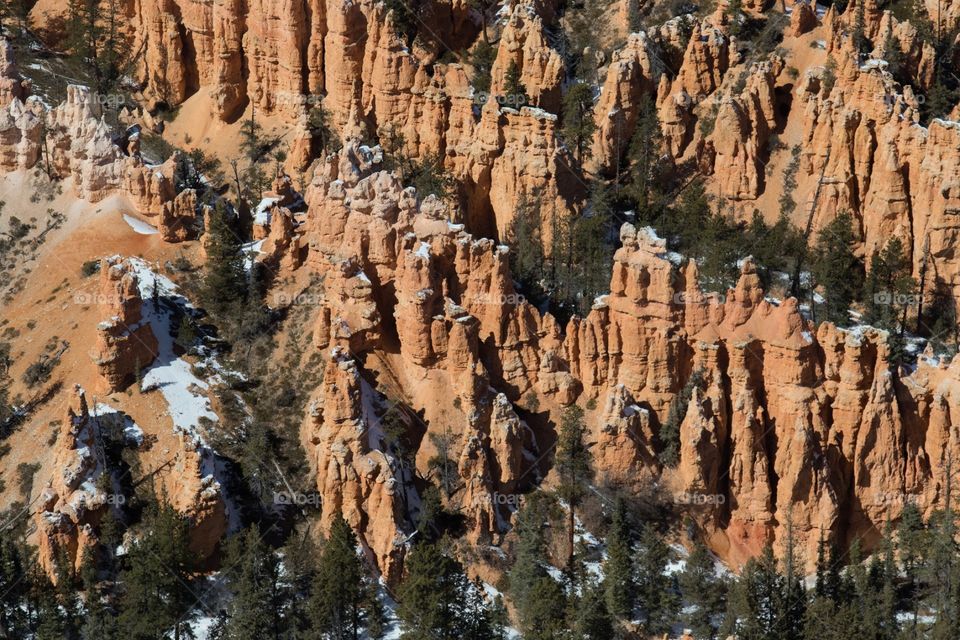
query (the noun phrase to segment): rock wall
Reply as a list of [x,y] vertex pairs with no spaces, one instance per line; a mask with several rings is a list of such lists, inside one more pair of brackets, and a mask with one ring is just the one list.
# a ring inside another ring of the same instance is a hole
[[[377,171],[378,153],[350,146],[318,168],[308,193],[309,211],[301,231],[308,252],[302,268],[326,276],[326,294],[319,300],[313,346],[329,354],[330,364],[302,433],[326,502],[342,508],[389,573],[411,519],[410,505],[398,507],[399,469],[377,433],[379,390],[389,389],[419,416],[408,428],[420,434],[416,462],[421,475],[430,478],[435,436],[451,436],[463,491],[449,499],[467,515],[474,540],[494,540],[508,528],[510,512],[491,497],[523,490],[546,469],[530,462],[547,451],[561,409],[575,402],[586,408],[598,470],[606,481],[634,486],[644,478],[657,477],[676,495],[723,497],[691,512],[722,557],[736,564],[756,553],[768,539],[783,545],[787,522],[811,562],[821,531],[843,543],[862,536],[869,544],[910,499],[931,511],[943,497],[943,459],[958,448],[950,410],[960,365],[923,356],[916,371],[907,376],[887,361],[886,335],[874,330],[843,330],[806,321],[795,300],[768,301],[750,260],[743,264],[738,285],[721,296],[700,291],[695,264],[668,252],[651,230],[624,225],[608,292],[585,318],[573,318],[565,329],[518,297],[507,270],[507,248],[467,234],[432,197],[421,204],[389,174]],[[680,467],[664,470],[657,462],[654,434],[694,372],[700,377],[682,425]]]

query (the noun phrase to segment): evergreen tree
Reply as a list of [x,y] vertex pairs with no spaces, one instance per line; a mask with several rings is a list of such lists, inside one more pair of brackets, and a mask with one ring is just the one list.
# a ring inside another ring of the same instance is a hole
[[287,598],[280,580],[280,565],[278,557],[263,541],[258,527],[253,525],[231,541],[232,545],[228,550],[229,566],[237,567],[229,574],[229,586],[232,593],[227,620],[227,637],[231,640],[254,640],[269,638],[280,639],[285,632],[284,623],[281,613],[284,609]]
[[406,566],[407,574],[399,588],[400,603],[396,613],[403,625],[402,640],[457,640],[464,635],[469,626],[466,616],[470,585],[460,562],[444,553],[439,543],[420,543],[413,548],[407,557]]
[[586,428],[582,409],[575,404],[563,410],[559,429],[556,456],[554,462],[559,478],[558,495],[567,503],[568,511],[567,525],[568,529],[567,534],[569,554],[566,568],[569,575],[573,577],[574,561],[574,546],[576,517],[575,513],[581,502],[586,490],[586,485],[592,477],[590,453],[584,441]]
[[930,515],[928,559],[925,578],[929,591],[928,605],[937,612],[937,618],[930,636],[936,640],[950,638],[960,626],[960,565],[958,561],[958,554],[956,518],[952,500],[953,460],[948,452],[944,471],[945,485],[943,507]]
[[670,406],[666,420],[660,427],[659,436],[661,450],[659,458],[666,467],[676,467],[680,460],[680,428],[687,412],[695,388],[703,392],[705,385],[702,372],[697,369],[691,376]]
[[627,512],[626,501],[619,496],[615,502],[610,530],[606,538],[607,558],[604,564],[604,583],[607,607],[612,614],[620,618],[630,619],[636,603],[636,583],[634,575],[633,538]]
[[854,46],[859,54],[863,55],[869,52],[871,45],[865,31],[865,2],[859,1],[857,5],[854,23],[853,34],[853,38]]
[[528,103],[527,91],[521,80],[521,72],[519,67],[515,60],[512,60],[509,65],[504,77],[503,96],[505,104],[518,109]]
[[614,630],[614,621],[608,609],[603,586],[595,580],[590,580],[582,587],[582,595],[579,600],[573,627],[575,637],[584,640],[609,640],[615,637]]
[[336,134],[331,123],[331,114],[323,105],[321,100],[317,97],[315,105],[309,111],[307,124],[311,139],[315,144],[319,153],[324,154],[330,153],[338,150],[341,146]]
[[569,271],[571,279],[570,288],[570,297],[563,301],[568,308],[575,309],[583,316],[589,314],[596,297],[608,291],[610,273],[612,268],[613,248],[609,240],[612,235],[610,222],[613,210],[610,200],[612,195],[608,188],[600,182],[593,182],[590,187],[588,208],[583,215],[576,219],[570,231],[570,242],[572,251]]
[[482,40],[475,45],[470,57],[470,61],[473,68],[473,73],[471,77],[471,86],[476,94],[489,94],[491,89],[493,64],[496,58],[496,50],[488,41]]
[[314,629],[321,631],[325,636],[334,640],[356,640],[366,617],[373,588],[363,560],[357,553],[357,539],[348,524],[338,512],[334,518],[329,538],[324,546],[319,560],[313,594],[308,606]]
[[904,602],[906,610],[913,614],[913,618],[911,628],[916,631],[921,601],[921,577],[926,574],[925,558],[929,548],[929,541],[922,515],[916,504],[912,501],[908,501],[904,506],[897,530],[897,549],[907,583],[904,594]]
[[524,640],[563,640],[569,632],[567,621],[564,613],[567,609],[567,597],[561,584],[551,576],[547,575],[539,578],[533,583],[529,596],[529,600],[526,604],[520,618],[520,625]]
[[637,204],[637,217],[641,220],[653,219],[655,207],[650,206],[659,195],[658,187],[661,170],[662,146],[662,132],[653,96],[648,94],[642,97],[632,140],[629,147],[629,192]]
[[465,608],[463,615],[464,621],[463,640],[504,640],[506,636],[501,616],[501,612],[487,602],[483,584],[478,577],[468,590]]
[[856,240],[852,226],[853,220],[849,213],[843,212],[821,230],[813,252],[812,272],[816,283],[823,288],[825,301],[824,306],[826,319],[837,324],[847,324],[849,320],[849,310],[852,304],[861,297],[863,282],[863,273],[862,264],[853,251],[853,246]]
[[29,567],[33,560],[29,558],[23,548],[5,530],[0,537],[0,629],[5,630],[11,638],[26,637],[28,623],[26,602],[30,583],[30,572]]
[[459,475],[457,462],[454,458],[454,446],[456,442],[456,436],[450,431],[449,426],[445,424],[443,433],[429,433],[429,438],[435,449],[435,453],[428,461],[428,467],[439,479],[440,487],[448,499],[458,488]]
[[115,90],[129,63],[132,48],[121,26],[124,20],[122,3],[118,0],[68,0],[65,27],[67,48],[92,79],[96,93],[106,95]]
[[644,614],[643,627],[648,634],[663,634],[669,632],[672,623],[676,618],[680,604],[672,578],[664,574],[671,555],[671,549],[661,538],[651,524],[647,523],[642,527],[636,557],[638,603]]
[[33,628],[35,640],[62,640],[71,638],[65,613],[58,600],[56,590],[37,567],[32,582],[30,596],[36,606],[36,615],[35,624]]
[[564,96],[562,109],[563,121],[561,136],[567,147],[571,149],[577,164],[582,165],[589,153],[588,147],[596,129],[596,125],[593,115],[593,90],[591,86],[585,83],[577,82],[570,87]]
[[420,33],[420,27],[429,9],[428,4],[422,0],[387,0],[385,4],[393,22],[396,32],[402,39],[407,47],[411,47]]
[[909,258],[905,253],[902,241],[894,236],[880,252],[874,252],[865,284],[866,321],[882,328],[900,333],[904,332],[907,312],[913,301],[912,297],[916,290],[917,285],[912,276],[912,269]]
[[314,586],[317,576],[317,563],[320,554],[308,530],[302,534],[291,536],[283,551],[285,575],[289,590],[287,624],[290,640],[307,640],[313,637],[314,624],[310,617],[310,605],[315,597]]
[[234,309],[243,299],[247,290],[247,283],[241,242],[231,225],[226,208],[220,201],[209,216],[210,225],[206,231],[208,238],[206,242],[207,259],[205,263],[205,270],[202,294],[205,303],[214,313],[223,314]]
[[120,578],[124,590],[120,600],[120,614],[118,619],[122,637],[128,640],[158,640],[173,628],[174,640],[181,640],[184,625],[182,616],[195,601],[190,585],[194,571],[194,559],[189,549],[189,537],[187,521],[171,506],[164,502],[152,507],[144,523],[142,535],[130,546]]
[[514,217],[508,229],[507,240],[510,244],[510,273],[520,285],[523,293],[535,306],[539,306],[545,295],[544,279],[548,275],[543,268],[546,259],[544,246],[540,212],[537,206],[538,194],[531,196],[524,192],[520,197]]
[[547,572],[545,562],[547,555],[547,541],[544,531],[545,523],[550,519],[555,506],[548,494],[537,492],[529,496],[518,514],[516,523],[517,541],[514,562],[509,573],[509,594],[517,610],[524,637],[552,638],[563,630],[563,621],[557,613],[566,609],[566,597],[561,586]]
[[695,544],[693,551],[687,559],[685,566],[678,579],[683,597],[694,608],[685,615],[685,624],[691,628],[697,638],[713,638],[717,630],[714,620],[722,613],[725,596],[725,586],[716,573],[713,558],[704,544],[698,540]]
[[781,629],[778,625],[778,599],[783,587],[783,580],[777,569],[772,547],[768,544],[764,549],[761,556],[748,561],[737,584],[733,604],[737,612],[737,637],[746,640],[779,640]]
[[793,531],[792,516],[788,513],[786,526],[787,530],[785,554],[783,560],[784,569],[781,588],[776,595],[776,606],[777,626],[781,628],[780,637],[784,640],[801,640],[806,606],[806,595],[801,581],[802,575],[798,574]]
[[97,567],[92,553],[86,553],[84,557],[81,573],[85,598],[85,614],[81,634],[84,640],[120,640],[121,636],[116,613],[108,604],[103,591],[97,579]]

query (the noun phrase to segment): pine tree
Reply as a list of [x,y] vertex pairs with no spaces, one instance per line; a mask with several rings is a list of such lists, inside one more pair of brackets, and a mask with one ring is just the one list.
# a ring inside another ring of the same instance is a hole
[[540,194],[529,195],[524,192],[519,199],[514,217],[508,229],[507,240],[512,248],[509,255],[511,274],[521,286],[524,295],[528,297],[534,305],[539,306],[545,295],[543,279],[548,275],[543,268],[546,259],[540,212],[537,203]]
[[586,83],[576,82],[568,89],[563,99],[562,113],[563,117],[563,126],[561,130],[561,136],[566,145],[572,150],[575,160],[581,166],[589,154],[588,146],[596,129],[596,125],[593,115],[593,88]]
[[641,220],[650,220],[655,207],[651,206],[659,194],[657,188],[660,176],[662,151],[662,133],[655,103],[651,95],[646,95],[642,98],[632,140],[629,147],[630,193],[637,203],[637,217]]
[[35,568],[31,588],[30,597],[36,605],[36,623],[34,628],[35,640],[62,640],[70,638],[67,617],[58,600],[56,589],[39,570]]
[[897,531],[897,548],[904,573],[908,582],[904,596],[906,608],[913,614],[912,629],[916,630],[921,602],[920,583],[920,577],[926,573],[925,558],[929,548],[929,539],[920,510],[914,502],[910,501],[903,508]]
[[313,594],[308,606],[314,629],[321,631],[334,640],[356,639],[367,615],[367,607],[373,587],[362,559],[357,553],[357,540],[350,527],[339,513],[334,516],[329,538],[324,546],[319,560]]
[[123,6],[119,0],[69,0],[65,22],[66,44],[68,49],[93,80],[94,90],[102,96],[114,91],[128,64],[132,50],[121,26]]
[[287,625],[290,640],[307,640],[315,635],[313,631],[314,625],[310,618],[310,606],[315,597],[314,587],[317,576],[317,567],[319,552],[308,530],[300,534],[291,536],[283,551],[285,575],[289,586]]
[[338,150],[340,146],[340,142],[333,129],[331,122],[331,116],[318,97],[315,104],[309,111],[307,125],[311,138],[315,143],[320,154],[326,154]]
[[567,610],[567,597],[561,584],[551,576],[547,575],[537,579],[530,590],[529,599],[520,618],[520,625],[524,640],[563,640],[569,632],[567,621],[563,612]]
[[509,573],[509,595],[517,610],[524,636],[541,633],[548,637],[562,628],[562,619],[558,628],[552,623],[558,618],[557,612],[566,610],[566,597],[561,586],[546,571],[547,541],[544,530],[545,524],[550,519],[555,507],[552,496],[542,492],[536,492],[529,496],[518,514],[516,523],[517,541],[514,562]]
[[611,193],[601,182],[596,181],[591,184],[588,207],[584,214],[578,218],[572,226],[570,241],[572,245],[572,298],[566,302],[568,307],[575,308],[584,317],[589,314],[596,297],[609,290],[609,279],[612,266],[613,248],[608,240],[612,236],[610,220],[612,216]]
[[778,625],[778,599],[783,587],[783,580],[777,569],[771,545],[767,544],[759,558],[753,558],[748,561],[736,585],[734,594],[731,601],[735,611],[737,637],[747,640],[778,640],[781,629]]
[[6,530],[0,538],[0,595],[0,628],[6,631],[11,638],[27,637],[27,628],[28,622],[26,602],[30,583],[30,572],[28,568],[32,560],[26,556],[24,550]]
[[680,604],[672,578],[664,574],[671,555],[671,549],[661,538],[651,524],[647,522],[641,530],[636,557],[638,603],[644,614],[643,627],[648,634],[660,634],[667,633],[678,612]]
[[738,36],[742,31],[746,16],[744,12],[743,4],[742,0],[730,0],[726,9],[726,14],[729,24],[729,31],[732,36]]
[[916,291],[917,284],[912,277],[912,269],[909,258],[905,254],[902,241],[894,236],[880,252],[874,252],[865,284],[866,321],[882,328],[902,334],[905,329],[907,311],[913,302],[912,296]]
[[287,596],[280,580],[280,565],[278,557],[263,541],[258,527],[254,524],[233,540],[227,554],[231,565],[237,568],[230,574],[229,586],[232,593],[227,622],[228,637],[232,640],[257,640],[265,638],[281,639],[285,630],[285,622],[281,616],[287,601]]
[[582,640],[609,640],[614,637],[614,623],[613,618],[608,609],[603,586],[595,580],[590,580],[582,588],[582,595],[579,601],[573,626],[576,637]]
[[244,298],[247,288],[247,284],[241,242],[231,225],[226,208],[220,201],[209,216],[210,226],[206,231],[208,238],[206,242],[207,254],[202,294],[205,303],[214,313],[223,314],[234,309]]
[[385,4],[393,22],[397,34],[401,37],[408,48],[412,46],[419,33],[420,26],[427,10],[426,4],[421,0],[406,1],[402,0],[387,0]]
[[801,581],[802,575],[798,574],[792,520],[792,516],[788,513],[786,525],[787,530],[785,554],[783,560],[784,569],[781,588],[777,594],[775,599],[777,611],[777,626],[781,628],[780,637],[784,640],[801,640],[806,602],[806,595]]
[[456,442],[456,437],[450,430],[448,425],[444,425],[444,433],[430,433],[429,438],[434,447],[436,452],[428,461],[428,467],[432,473],[438,476],[440,487],[447,498],[451,497],[458,487],[459,474],[457,462],[453,457],[453,448]]
[[825,300],[824,305],[826,319],[837,324],[847,324],[849,320],[849,310],[852,304],[861,297],[863,282],[863,270],[861,262],[854,253],[853,248],[856,238],[852,227],[853,219],[849,213],[843,212],[821,230],[814,249],[812,272],[816,283],[823,287]]
[[574,566],[574,545],[576,517],[575,513],[581,502],[586,491],[585,487],[592,477],[591,465],[591,455],[584,441],[586,431],[583,410],[575,404],[563,410],[558,436],[556,456],[554,462],[559,478],[558,494],[568,505],[567,533],[569,552],[567,566],[568,573],[572,578]]
[[610,530],[606,538],[607,558],[604,564],[604,582],[607,607],[612,614],[620,618],[630,619],[636,603],[636,583],[634,575],[633,550],[633,538],[628,517],[626,502],[621,496],[615,502]]
[[504,77],[503,96],[503,103],[518,109],[528,103],[529,99],[526,88],[521,81],[521,72],[516,60],[511,60]]
[[683,570],[677,578],[684,598],[694,609],[685,615],[685,624],[691,628],[696,638],[712,638],[716,631],[713,620],[722,613],[725,593],[725,585],[717,576],[713,558],[704,544],[699,540],[695,543],[693,551],[687,559]]
[[696,370],[691,376],[670,406],[666,420],[660,427],[659,436],[661,451],[659,456],[662,463],[668,467],[676,467],[680,460],[680,429],[688,409],[695,388],[703,392],[705,383],[701,370]]
[[960,625],[960,569],[958,561],[960,552],[956,541],[957,526],[952,494],[953,464],[949,452],[944,470],[945,488],[942,508],[930,515],[929,534],[929,560],[926,565],[925,580],[929,586],[928,604],[937,612],[937,619],[930,636],[936,640],[951,638]]
[[867,54],[872,47],[865,33],[865,11],[864,7],[865,3],[863,0],[859,0],[857,4],[853,32],[853,38],[854,46],[860,55]]
[[477,577],[468,590],[465,608],[463,613],[464,627],[462,638],[466,640],[502,640],[506,637],[504,628],[498,612],[487,602],[483,583]]
[[470,584],[459,562],[442,551],[439,543],[420,543],[413,548],[407,557],[406,566],[407,574],[400,586],[398,593],[400,600],[397,614],[403,625],[402,640],[456,640],[463,636],[468,626],[465,613],[470,588]]
[[85,614],[81,634],[84,640],[121,640],[120,631],[116,612],[108,605],[97,579],[97,569],[93,553],[87,553],[84,557],[81,573],[85,598]]
[[120,614],[118,620],[123,638],[130,640],[156,640],[160,633],[173,629],[174,640],[180,640],[182,632],[182,616],[195,599],[190,586],[194,570],[194,559],[189,549],[188,523],[175,509],[164,501],[151,508],[146,518],[141,537],[132,544],[126,557],[126,565],[120,576],[124,591],[120,599]]
[[491,88],[493,64],[496,58],[496,49],[487,41],[482,40],[475,45],[470,57],[470,61],[473,68],[473,73],[471,77],[471,86],[476,94],[489,94]]

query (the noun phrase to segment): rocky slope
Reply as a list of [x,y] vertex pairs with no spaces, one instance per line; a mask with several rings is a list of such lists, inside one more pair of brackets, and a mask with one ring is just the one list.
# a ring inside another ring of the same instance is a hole
[[[441,37],[405,45],[381,3],[145,1],[128,5],[137,49],[144,52],[139,78],[147,107],[203,101],[212,117],[233,122],[248,108],[287,122],[295,134],[289,168],[309,169],[302,215],[277,204],[259,231],[261,259],[288,301],[297,299],[306,281],[322,280],[322,295],[312,300],[312,347],[327,363],[299,433],[325,506],[341,509],[383,571],[395,576],[420,505],[415,476],[431,478],[437,438],[449,438],[461,489],[449,500],[467,517],[470,540],[493,545],[509,530],[513,501],[497,499],[528,490],[548,475],[559,412],[575,403],[586,410],[596,468],[604,481],[637,488],[653,480],[683,503],[723,559],[738,565],[770,539],[782,548],[789,527],[810,562],[821,532],[841,542],[873,538],[911,500],[930,512],[942,503],[947,464],[956,453],[960,364],[925,354],[909,373],[890,365],[883,333],[810,324],[795,300],[768,300],[751,261],[743,262],[738,285],[721,297],[701,292],[695,264],[669,252],[652,230],[623,225],[608,294],[565,326],[525,301],[510,277],[504,239],[520,198],[538,194],[543,221],[580,207],[585,194],[557,128],[564,60],[550,39],[556,9],[549,3],[518,3],[502,10],[490,93],[502,92],[509,63],[517,62],[531,104],[516,110],[472,91],[465,62],[441,62],[476,40],[480,23],[466,3],[438,3],[424,29]],[[955,256],[960,235],[960,123],[942,118],[921,127],[918,95],[884,72],[882,43],[896,41],[920,87],[931,74],[932,53],[910,25],[864,0],[865,29],[877,46],[872,58],[861,62],[850,42],[855,3],[842,15],[794,3],[781,52],[756,60],[737,40],[721,6],[713,16],[678,18],[633,35],[602,66],[590,171],[609,174],[625,153],[646,96],[657,106],[669,164],[693,162],[713,193],[742,218],[757,208],[769,219],[777,216],[777,184],[791,154],[773,141],[800,148],[793,221],[814,234],[843,210],[855,214],[860,252],[868,255],[894,235],[906,239],[914,270],[930,292],[960,293],[960,271]],[[136,137],[114,141],[85,89],[71,86],[64,104],[51,108],[30,96],[6,46],[0,46],[0,169],[10,173],[49,165],[89,202],[122,193],[141,215],[156,221],[162,241],[193,244],[198,206],[191,191],[174,192],[173,162],[151,167],[138,155]],[[111,390],[130,380],[132,360],[151,360],[153,342],[124,339],[139,323],[136,284],[107,264],[103,287],[124,302],[105,316],[95,359]],[[381,151],[358,140],[389,128],[402,134],[413,156],[437,154],[461,183],[460,207],[418,197],[382,166]],[[196,514],[208,542],[225,528],[225,505],[202,443],[184,435],[176,454],[188,480],[173,483],[179,509]],[[42,515],[48,547],[76,550],[96,523],[97,503],[83,511],[61,509],[82,486],[55,486]],[[674,471],[659,467],[654,437],[681,390],[697,378],[681,429],[680,464]],[[340,153],[315,159],[304,142],[310,97],[320,93],[345,147]],[[386,446],[383,424],[398,419],[418,436],[414,474]],[[80,400],[56,445],[72,456],[93,436]],[[33,10],[38,20],[58,7],[42,1]],[[954,24],[960,17],[954,2],[945,13]]]
[[[438,435],[451,428],[463,490],[454,505],[469,517],[474,538],[492,541],[505,531],[511,512],[493,497],[522,490],[539,473],[531,461],[550,455],[549,439],[538,427],[546,415],[555,423],[562,408],[575,402],[587,407],[596,466],[606,481],[631,486],[663,471],[655,462],[653,434],[694,371],[703,377],[681,427],[681,463],[676,471],[665,470],[662,480],[677,496],[721,496],[715,503],[692,511],[722,556],[736,563],[756,553],[767,539],[782,545],[788,522],[810,561],[820,532],[839,540],[872,539],[909,499],[931,509],[943,500],[944,462],[959,451],[953,425],[960,363],[924,356],[913,374],[903,377],[888,362],[885,336],[874,330],[851,331],[805,321],[793,298],[782,302],[766,300],[751,262],[744,263],[739,283],[723,299],[700,291],[694,262],[681,263],[650,230],[623,226],[608,295],[597,300],[591,313],[562,327],[521,299],[508,274],[505,248],[465,233],[432,198],[419,207],[390,174],[377,171],[373,153],[351,146],[319,167],[307,195],[311,206],[302,229],[306,254],[303,267],[328,276],[313,342],[331,358],[320,390],[302,431],[326,503],[341,506],[386,567],[398,550],[398,537],[385,523],[391,520],[401,533],[408,522],[402,480],[387,472],[378,433],[377,394],[357,371],[364,365],[398,379],[406,403],[422,415],[421,430]],[[431,438],[424,437],[416,457],[421,476],[430,477]],[[371,367],[369,353],[388,352],[384,364]]]

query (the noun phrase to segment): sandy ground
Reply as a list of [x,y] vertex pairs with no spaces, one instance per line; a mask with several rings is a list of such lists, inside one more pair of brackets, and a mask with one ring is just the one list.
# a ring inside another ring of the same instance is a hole
[[[166,125],[164,132],[164,138],[173,145],[185,149],[199,148],[221,161],[222,167],[226,172],[230,158],[238,158],[242,155],[239,148],[240,132],[244,121],[250,119],[251,109],[249,105],[240,119],[228,124],[211,117],[213,106],[207,89],[201,89],[181,105],[174,120]],[[266,116],[257,111],[255,120],[262,128],[265,140],[279,139],[281,145],[292,143],[293,129],[279,117]]]
[[57,393],[35,411],[17,433],[5,441],[12,447],[0,464],[0,472],[7,485],[0,494],[0,509],[21,498],[15,474],[18,464],[39,462],[41,467],[34,480],[32,495],[34,499],[57,470],[53,466],[51,435],[57,432],[72,396],[73,385],[83,382],[90,407],[103,402],[128,414],[145,432],[158,438],[154,446],[140,455],[144,473],[159,466],[177,446],[166,401],[159,392],[140,393],[135,384],[126,391],[107,395],[96,383],[99,378],[90,353],[96,341],[96,327],[106,312],[93,295],[99,291],[99,276],[82,277],[81,267],[86,261],[112,255],[137,256],[157,266],[183,252],[190,257],[198,244],[165,245],[156,234],[147,235],[134,229],[123,214],[132,215],[133,208],[123,196],[113,196],[97,204],[74,200],[70,183],[64,184],[64,195],[51,203],[30,203],[23,184],[25,176],[14,174],[0,178],[0,199],[8,200],[4,218],[11,214],[23,219],[47,217],[48,206],[67,213],[64,226],[50,233],[34,261],[21,267],[27,273],[27,286],[8,304],[0,306],[0,340],[11,342],[14,361],[12,394],[30,398],[38,389],[28,389],[21,380],[24,370],[54,343],[60,348],[65,340],[70,345],[44,388],[59,387]]

